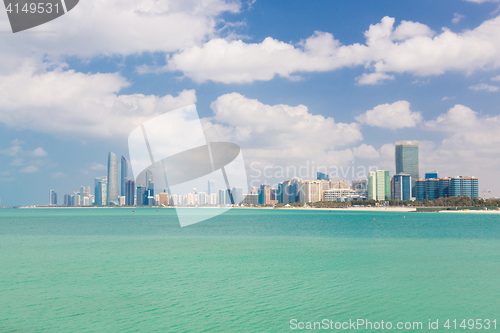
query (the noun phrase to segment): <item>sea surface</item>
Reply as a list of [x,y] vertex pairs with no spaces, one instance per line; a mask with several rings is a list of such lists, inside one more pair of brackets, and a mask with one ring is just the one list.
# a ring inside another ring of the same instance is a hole
[[[125,208],[93,209],[0,209],[0,332],[286,332],[299,331],[298,323],[329,321],[342,323],[359,319],[374,322],[423,322],[422,329],[400,330],[408,332],[500,331],[500,214],[403,213],[233,209],[217,217],[188,227],[180,228],[174,209]],[[462,328],[458,326],[465,319],[490,319],[490,329]],[[303,330],[305,331],[346,331],[379,332],[384,330],[362,327],[357,330]],[[447,319],[457,319],[457,329],[443,327]],[[438,330],[428,330],[429,321],[438,323]]]

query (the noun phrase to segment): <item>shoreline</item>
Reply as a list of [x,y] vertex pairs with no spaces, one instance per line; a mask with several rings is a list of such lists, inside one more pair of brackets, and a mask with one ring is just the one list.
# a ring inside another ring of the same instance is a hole
[[[182,207],[184,206],[177,207],[169,206],[165,207],[155,206],[106,206],[87,206],[83,207],[79,206],[72,207],[60,206],[56,207],[40,206],[24,206],[22,207],[0,207],[3,209],[169,209],[184,208],[207,209],[233,209],[282,210],[312,211],[351,212],[398,212],[402,213],[407,212],[417,212],[417,207],[357,207],[335,208],[324,208],[302,207],[282,207],[278,208],[272,207],[250,207],[246,206],[240,207]],[[434,211],[429,212],[448,213],[475,213],[500,214],[500,210],[447,210],[445,206],[442,210]]]

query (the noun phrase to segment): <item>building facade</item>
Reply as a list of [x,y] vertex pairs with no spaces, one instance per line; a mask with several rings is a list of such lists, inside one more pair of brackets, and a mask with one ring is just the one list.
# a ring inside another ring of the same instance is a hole
[[427,200],[432,200],[440,198],[455,197],[467,196],[472,199],[479,198],[478,178],[472,177],[465,177],[461,176],[459,177],[453,177],[437,179],[432,178],[424,180],[418,180],[416,183],[416,199],[420,201]]
[[57,192],[55,190],[51,189],[49,192],[49,205],[52,206],[57,206]]
[[407,174],[401,173],[392,177],[391,184],[391,199],[396,200],[409,200],[412,198],[411,185],[411,176]]
[[117,157],[114,153],[110,152],[108,154],[108,169],[107,182],[108,180],[107,187],[107,194],[106,205],[118,205],[118,195],[119,190],[118,183],[119,179],[118,174],[118,161]]
[[419,170],[419,141],[397,141],[395,147],[395,154],[396,174],[403,173],[410,175],[412,180],[412,193],[415,193],[415,186],[416,180],[420,179]]
[[368,178],[368,199],[379,200],[386,200],[390,199],[390,178],[388,170],[378,170],[376,171],[370,171]]
[[[95,199],[94,201],[94,205],[99,206],[105,206],[107,202],[107,177],[96,177],[95,180],[94,195]],[[77,203],[71,203],[74,207]]]

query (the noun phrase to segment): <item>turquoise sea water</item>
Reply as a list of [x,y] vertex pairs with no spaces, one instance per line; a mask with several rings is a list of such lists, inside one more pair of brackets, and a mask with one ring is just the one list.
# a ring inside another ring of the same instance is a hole
[[[449,330],[442,327],[446,319],[497,319],[498,325],[486,331],[500,331],[500,216],[491,214],[399,213],[343,212],[283,210],[233,210],[210,220],[184,228],[179,227],[174,211],[169,209],[67,209],[0,209],[0,332],[291,332],[291,319],[301,322],[328,320],[344,322],[361,318],[377,322],[423,322],[423,331],[428,331],[428,320],[439,320],[439,331],[466,331],[459,327]],[[382,331],[361,327],[358,331]]]

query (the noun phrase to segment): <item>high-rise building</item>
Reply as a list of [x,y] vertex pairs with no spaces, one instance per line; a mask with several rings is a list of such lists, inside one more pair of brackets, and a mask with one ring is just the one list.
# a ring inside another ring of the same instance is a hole
[[219,190],[219,200],[218,204],[221,205],[229,204],[230,203],[226,201],[226,195],[225,190],[221,190],[223,189]]
[[49,198],[49,205],[52,206],[57,206],[57,192],[55,190],[51,189],[49,192],[50,197]]
[[148,190],[148,195],[154,197],[154,182],[150,181],[148,185],[147,192]]
[[121,175],[120,179],[121,183],[121,188],[120,195],[122,196],[126,196],[126,182],[128,178],[128,168],[129,164],[127,159],[123,156],[121,158]]
[[466,196],[473,199],[479,197],[478,186],[478,178],[472,177],[461,177],[455,177],[436,179],[433,178],[424,180],[420,180],[416,182],[416,199],[420,201],[427,200],[433,200],[439,198]]
[[271,188],[271,204],[275,204],[279,202],[278,200],[279,198],[279,189],[277,188]]
[[269,185],[264,184],[260,186],[258,194],[258,203],[261,204],[270,204],[271,198],[271,190]]
[[126,182],[126,196],[125,194],[126,199],[125,199],[127,207],[128,206],[132,206],[134,205],[135,191],[135,181],[130,179],[129,178]]
[[426,184],[425,188],[426,192],[425,198],[429,200],[434,200],[438,198],[439,198],[439,180],[434,178],[430,178],[426,180]]
[[411,176],[412,186],[412,193],[415,193],[415,184],[416,180],[420,179],[419,170],[419,141],[397,141],[395,147],[395,154],[396,174],[405,173]]
[[330,179],[329,180],[329,175],[326,174],[321,172],[317,172],[317,180],[324,180],[329,181]]
[[225,200],[226,204],[230,205],[234,205],[235,204],[233,196],[232,191],[231,189],[226,189],[225,192],[226,199]]
[[438,179],[438,172],[436,171],[432,171],[434,172],[426,172],[425,175],[425,179]]
[[163,192],[165,193],[159,193],[159,205],[164,206],[168,206],[169,204],[169,197],[168,193]]
[[411,176],[407,174],[401,173],[392,177],[391,184],[391,199],[396,200],[410,200],[412,196],[411,189]]
[[146,187],[142,185],[138,185],[140,186],[137,186],[137,206],[149,205],[148,204],[148,198],[149,196]]
[[360,198],[367,198],[368,194],[367,195],[368,183],[367,179],[360,179],[358,180],[353,180],[352,183],[352,188]]
[[114,153],[110,152],[108,154],[108,161],[107,190],[107,194],[106,205],[118,205],[118,195],[119,190],[118,183],[119,179],[118,174],[118,161],[117,157]]
[[[107,177],[105,176],[103,177],[99,177],[95,178],[95,187],[94,197],[95,195],[94,205],[98,206],[102,206],[106,205],[107,191]],[[72,203],[73,207],[76,203]]]
[[278,186],[278,192],[277,190],[278,199],[277,197],[278,203],[283,203],[283,183],[279,183]]
[[239,205],[243,200],[243,189],[240,187],[233,187],[232,192],[234,203],[234,204]]
[[214,193],[216,193],[215,186],[215,181],[213,180],[209,180],[208,183],[208,187],[207,194],[210,195]]
[[390,178],[388,170],[378,170],[376,171],[370,171],[368,181],[368,198],[375,200],[386,200],[390,199]]
[[71,206],[71,195],[65,194],[64,197],[64,206]]
[[303,181],[304,187],[303,186],[304,192],[304,201],[307,202],[317,202],[322,201],[323,197],[323,191],[322,180],[305,180]]
[[153,175],[152,171],[150,170],[146,170],[145,175],[145,181],[146,187],[149,191],[150,187],[150,183],[153,182],[154,182]]

